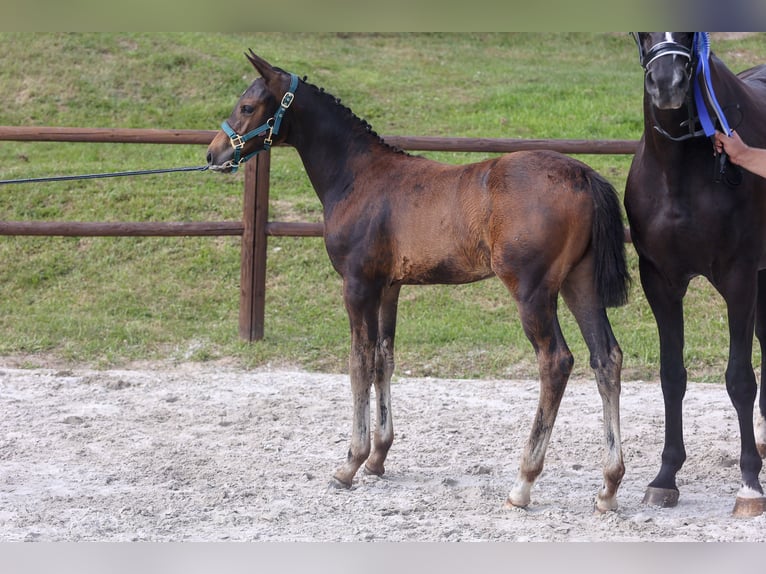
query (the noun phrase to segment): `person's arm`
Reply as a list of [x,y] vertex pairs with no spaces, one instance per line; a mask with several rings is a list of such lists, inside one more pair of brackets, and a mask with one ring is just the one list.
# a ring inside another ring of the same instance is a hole
[[744,143],[736,131],[732,131],[731,137],[720,132],[716,132],[715,136],[715,147],[718,153],[724,152],[728,155],[731,162],[744,168],[751,172],[760,176],[766,178],[766,149],[751,147]]

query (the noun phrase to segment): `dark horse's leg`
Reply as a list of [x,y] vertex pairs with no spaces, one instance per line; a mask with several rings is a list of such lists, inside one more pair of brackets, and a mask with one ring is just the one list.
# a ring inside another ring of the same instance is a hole
[[648,261],[640,256],[639,261],[640,276],[643,288],[657,323],[660,346],[660,375],[665,411],[665,433],[661,467],[659,473],[649,485],[643,501],[649,504],[667,507],[675,506],[678,501],[678,490],[675,479],[686,458],[683,436],[682,403],[686,391],[687,381],[687,373],[683,363],[684,331],[682,302],[689,280],[671,286],[663,275],[658,272]]
[[349,317],[351,333],[351,346],[349,369],[353,401],[353,418],[350,445],[345,463],[335,471],[334,479],[343,486],[349,487],[357,471],[370,455],[370,396],[373,383],[376,387],[378,403],[377,426],[374,434],[375,450],[367,465],[369,472],[383,474],[383,462],[393,441],[393,428],[390,399],[390,380],[393,370],[393,346],[399,288],[391,288],[381,293],[380,288],[359,281],[346,279],[344,283],[344,299]]
[[757,385],[752,366],[752,349],[757,290],[754,271],[733,269],[728,272],[717,287],[727,302],[730,342],[729,358],[725,376],[727,390],[738,417],[741,443],[740,466],[742,477],[742,486],[738,492],[734,510],[736,516],[753,516],[762,514],[766,509],[766,502],[758,476],[762,467],[762,461],[756,447],[753,423],[754,406],[757,393]]
[[761,355],[761,383],[759,403],[759,409],[755,416],[755,429],[756,445],[759,453],[762,458],[766,458],[766,386],[764,382],[766,379],[766,270],[761,270],[758,275],[758,291],[757,300],[755,333],[760,343]]
[[618,507],[616,495],[625,471],[621,443],[619,402],[621,389],[622,352],[615,338],[605,310],[599,301],[597,295],[592,287],[593,268],[591,260],[586,260],[570,273],[562,288],[562,296],[575,317],[590,353],[590,364],[594,371],[603,406],[605,443],[607,451],[603,472],[604,483],[596,498],[596,509],[601,512],[614,510]]
[[[540,393],[537,410],[530,435],[523,454],[516,483],[508,496],[507,504],[518,507],[526,507],[530,501],[530,491],[535,481],[542,471],[546,452],[560,404],[573,364],[573,357],[562,335],[556,312],[557,308],[557,292],[541,288],[518,292],[516,299],[524,331],[534,347],[538,361],[540,381]],[[510,289],[512,284],[498,272],[498,274]]]

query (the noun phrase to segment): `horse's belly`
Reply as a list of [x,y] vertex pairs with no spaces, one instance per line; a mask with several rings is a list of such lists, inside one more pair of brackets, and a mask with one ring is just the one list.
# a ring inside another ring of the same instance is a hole
[[460,284],[469,283],[485,279],[494,275],[489,262],[489,254],[478,253],[470,257],[457,253],[443,254],[430,258],[414,258],[402,257],[392,275],[393,282],[404,284]]

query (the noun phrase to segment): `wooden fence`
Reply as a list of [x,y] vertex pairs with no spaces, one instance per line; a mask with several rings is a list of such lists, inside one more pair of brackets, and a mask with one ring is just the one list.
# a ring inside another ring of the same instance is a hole
[[[315,237],[323,235],[322,223],[268,221],[270,153],[260,153],[245,166],[242,221],[192,222],[89,222],[0,221],[0,235],[53,236],[209,236],[238,235],[242,237],[241,248],[239,327],[239,337],[249,341],[262,339],[264,334],[267,236]],[[386,142],[406,150],[499,153],[536,149],[547,149],[569,154],[634,154],[638,142],[630,140],[557,140],[384,136]],[[0,127],[0,141],[121,143],[208,145],[217,132],[204,130],[117,129],[108,128]]]

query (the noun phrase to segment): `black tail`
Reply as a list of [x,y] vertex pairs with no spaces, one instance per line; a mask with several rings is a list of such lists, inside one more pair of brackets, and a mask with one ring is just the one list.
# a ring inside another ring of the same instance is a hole
[[595,253],[595,273],[596,287],[602,303],[606,307],[617,307],[626,304],[631,281],[627,266],[625,254],[625,239],[619,198],[613,186],[595,171],[591,171],[589,178],[594,202],[594,217],[592,230],[593,246]]

